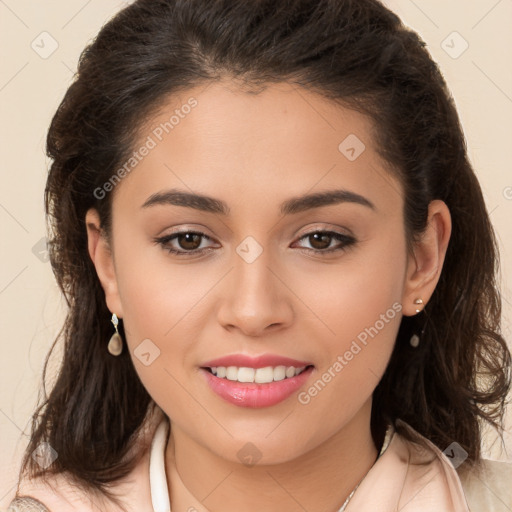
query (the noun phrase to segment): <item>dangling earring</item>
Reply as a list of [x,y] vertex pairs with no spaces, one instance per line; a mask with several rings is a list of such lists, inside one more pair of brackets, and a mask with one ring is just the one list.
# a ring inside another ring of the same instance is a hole
[[121,337],[118,331],[118,326],[119,320],[115,313],[112,316],[111,321],[115,328],[115,332],[110,339],[108,345],[108,349],[109,353],[115,356],[119,356],[122,352],[123,348],[123,342]]
[[[413,334],[410,339],[410,345],[414,348],[418,347],[420,342],[420,338],[417,334]],[[423,302],[421,298],[419,298],[414,301],[415,304],[423,304]],[[416,313],[420,313],[420,309],[416,309]],[[423,334],[424,330],[425,329],[422,329],[421,334]]]

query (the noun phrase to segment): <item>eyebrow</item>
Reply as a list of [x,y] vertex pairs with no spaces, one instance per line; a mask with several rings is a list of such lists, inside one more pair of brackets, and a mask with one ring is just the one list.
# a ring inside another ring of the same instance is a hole
[[[368,199],[354,192],[343,189],[339,189],[295,197],[287,200],[280,205],[280,211],[282,215],[296,214],[308,210],[321,207],[343,203],[351,203],[358,204],[376,210],[375,205]],[[157,205],[171,205],[187,207],[210,213],[219,214],[225,216],[230,215],[230,208],[224,201],[207,196],[188,192],[183,190],[174,189],[153,193],[144,203],[141,208],[146,208]]]

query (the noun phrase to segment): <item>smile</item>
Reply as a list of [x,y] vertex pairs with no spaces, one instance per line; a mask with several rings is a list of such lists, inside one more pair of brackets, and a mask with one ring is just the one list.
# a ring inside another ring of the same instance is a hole
[[283,380],[287,378],[291,378],[301,373],[305,370],[305,366],[299,367],[279,365],[274,367],[270,366],[262,368],[240,367],[232,366],[224,367],[222,366],[210,368],[211,372],[219,378],[224,378],[233,381],[237,381],[243,383],[249,383],[254,382],[260,384]]
[[242,407],[260,408],[275,405],[285,400],[301,388],[314,370],[312,365],[302,367],[284,366],[257,368],[228,366],[230,367],[202,367],[201,372],[204,376],[209,387],[215,394],[230,403]]

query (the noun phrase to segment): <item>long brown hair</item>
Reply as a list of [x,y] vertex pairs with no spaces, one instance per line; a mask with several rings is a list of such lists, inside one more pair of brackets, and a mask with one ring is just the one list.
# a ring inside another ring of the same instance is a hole
[[[503,414],[510,383],[510,353],[500,331],[501,304],[496,279],[499,266],[497,243],[477,178],[468,159],[465,141],[451,93],[420,37],[376,0],[138,0],[111,19],[81,55],[77,74],[51,122],[47,140],[47,154],[52,160],[45,192],[51,265],[70,309],[60,335],[65,353],[54,386],[33,415],[31,438],[20,472],[32,477],[45,475],[29,456],[40,442],[47,441],[59,455],[46,474],[67,472],[89,491],[96,490],[111,498],[107,485],[130,473],[139,457],[130,451],[153,403],[126,352],[114,359],[105,348],[113,331],[104,293],[87,250],[85,214],[92,206],[98,210],[105,233],[110,234],[111,193],[99,200],[94,194],[133,151],[141,127],[173,93],[228,77],[251,89],[285,81],[318,93],[335,102],[369,116],[374,122],[379,153],[403,184],[406,238],[409,249],[425,230],[429,201],[440,198],[448,205],[452,219],[452,233],[439,283],[424,311],[415,317],[403,317],[390,363],[374,394],[371,424],[374,438],[381,437],[384,424],[402,419],[443,450],[455,440],[468,452],[470,462],[479,462],[482,423],[491,425],[502,433]],[[416,349],[409,345],[411,334],[424,328],[421,343]]]

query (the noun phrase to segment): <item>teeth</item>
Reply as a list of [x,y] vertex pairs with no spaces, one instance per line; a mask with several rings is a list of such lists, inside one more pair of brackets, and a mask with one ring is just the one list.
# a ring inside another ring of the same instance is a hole
[[212,367],[211,369],[213,374],[220,378],[225,378],[229,380],[245,383],[269,383],[274,381],[278,381],[293,377],[301,373],[307,367],[301,367],[297,368],[292,366],[287,367],[283,365],[275,367],[268,366],[263,368],[237,367],[233,366],[225,367]]

